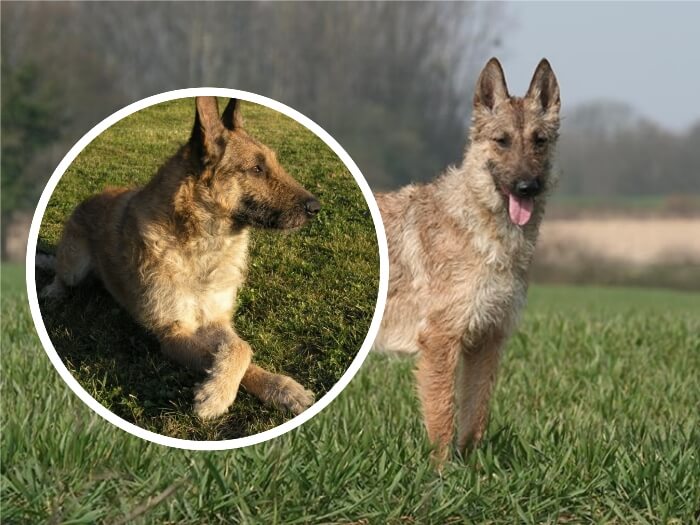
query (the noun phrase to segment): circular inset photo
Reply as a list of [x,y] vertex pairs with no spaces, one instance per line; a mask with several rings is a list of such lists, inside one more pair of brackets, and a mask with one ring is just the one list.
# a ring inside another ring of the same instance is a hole
[[58,167],[43,194],[32,225],[28,255],[28,290],[33,316],[47,353],[71,388],[98,413],[135,435],[172,446],[197,449],[231,448],[259,442],[296,427],[323,409],[352,378],[369,351],[382,313],[388,275],[385,240],[377,206],[362,175],[344,150],[316,124],[282,104],[246,92],[204,88],[166,93],[137,103],[111,116],[80,140]]

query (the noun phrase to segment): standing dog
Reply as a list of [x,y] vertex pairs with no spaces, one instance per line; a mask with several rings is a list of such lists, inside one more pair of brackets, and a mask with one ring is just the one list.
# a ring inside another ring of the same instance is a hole
[[489,401],[495,380],[501,348],[515,325],[526,296],[528,271],[544,210],[545,196],[552,183],[550,172],[554,147],[558,136],[560,101],[558,83],[547,59],[539,62],[525,98],[510,97],[500,63],[493,57],[481,72],[474,97],[470,142],[461,166],[452,168],[430,184],[408,186],[398,191],[377,196],[388,239],[390,262],[390,283],[386,308],[375,348],[420,353],[416,377],[428,435],[439,463],[446,459],[453,436],[455,401],[458,406],[458,447],[463,451],[481,441],[487,422]]
[[112,188],[81,203],[67,221],[55,256],[55,280],[41,292],[44,297],[58,298],[68,286],[74,286],[94,271],[111,294],[137,321],[156,335],[165,354],[175,360],[208,374],[195,393],[195,411],[203,420],[220,416],[233,404],[240,384],[263,401],[299,414],[313,403],[314,394],[287,376],[270,373],[251,363],[252,348],[234,332],[231,323],[237,293],[246,276],[249,227],[289,229],[301,227],[320,210],[319,202],[282,168],[273,151],[253,138],[243,129],[238,100],[231,99],[220,118],[216,97],[198,97],[191,139],[162,166],[150,182],[141,189]]

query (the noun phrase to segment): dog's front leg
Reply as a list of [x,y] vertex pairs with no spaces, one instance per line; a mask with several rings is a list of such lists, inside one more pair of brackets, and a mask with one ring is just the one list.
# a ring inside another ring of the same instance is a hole
[[252,356],[252,351],[248,343],[236,336],[233,341],[219,344],[214,353],[212,365],[208,372],[208,378],[201,383],[195,394],[195,412],[201,419],[210,419],[225,413],[235,400],[241,381],[250,364]]
[[504,338],[503,334],[492,334],[478,345],[470,346],[465,345],[460,353],[457,377],[458,421],[459,430],[458,437],[458,449],[464,453],[479,444],[485,432],[488,421],[490,399],[495,384],[500,356]]
[[199,386],[195,394],[195,413],[203,419],[211,419],[225,413],[235,400],[241,381],[251,362],[252,351],[247,342],[242,339],[226,324],[216,324],[198,328],[195,332],[188,332],[176,328],[161,336],[161,345],[165,354],[178,361],[195,369],[206,370],[208,376]]
[[416,372],[418,391],[422,406],[426,426],[429,439],[435,448],[432,458],[439,467],[447,458],[454,431],[454,387],[456,366],[460,345],[460,338],[436,324],[425,329],[420,335],[418,341],[421,352]]
[[280,408],[289,410],[297,415],[304,411],[314,403],[314,393],[287,376],[271,373],[254,364],[250,364],[243,378],[242,384],[245,389],[266,403]]

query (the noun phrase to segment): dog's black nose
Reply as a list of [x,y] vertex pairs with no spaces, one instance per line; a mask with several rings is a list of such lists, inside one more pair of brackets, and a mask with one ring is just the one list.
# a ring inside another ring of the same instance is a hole
[[311,198],[305,202],[305,212],[310,218],[314,216],[319,212],[321,207],[320,203],[317,199]]
[[514,192],[517,195],[521,197],[533,197],[539,194],[542,189],[542,185],[539,178],[532,178],[534,179],[522,180],[518,181],[515,185]]

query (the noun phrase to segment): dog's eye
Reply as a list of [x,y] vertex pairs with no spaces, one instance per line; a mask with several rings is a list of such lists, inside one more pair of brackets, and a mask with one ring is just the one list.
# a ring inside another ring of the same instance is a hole
[[510,143],[510,138],[506,135],[502,135],[504,136],[499,136],[493,139],[500,147],[508,147]]
[[262,173],[263,170],[261,166],[259,165],[255,165],[252,169],[253,172],[258,173]]
[[534,144],[538,147],[542,147],[546,145],[548,141],[546,137],[541,135],[535,135],[534,138]]

